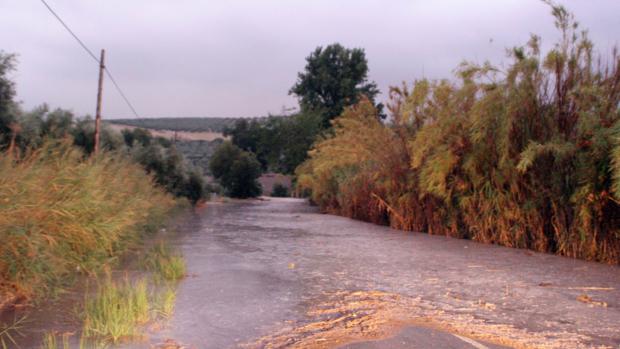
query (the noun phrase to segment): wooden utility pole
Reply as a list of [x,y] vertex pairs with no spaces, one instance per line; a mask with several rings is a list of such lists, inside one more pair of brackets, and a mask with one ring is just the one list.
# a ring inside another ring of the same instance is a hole
[[100,136],[101,110],[102,98],[103,78],[105,67],[104,61],[105,57],[105,51],[103,48],[101,51],[99,72],[98,89],[97,98],[96,115],[95,124],[94,147],[94,154],[98,154],[100,147]]

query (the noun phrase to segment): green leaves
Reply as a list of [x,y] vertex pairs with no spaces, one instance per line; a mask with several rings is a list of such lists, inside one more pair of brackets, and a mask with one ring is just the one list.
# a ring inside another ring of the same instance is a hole
[[317,47],[306,59],[307,63],[304,72],[299,73],[297,82],[288,93],[296,95],[299,99],[302,110],[322,113],[322,126],[329,129],[331,120],[342,113],[345,107],[356,104],[360,100],[360,96],[364,95],[372,101],[379,93],[376,83],[367,81],[368,65],[364,50],[359,48],[348,49],[337,43],[324,47]]
[[257,179],[261,174],[261,169],[260,164],[253,154],[242,150],[227,140],[218,147],[210,161],[209,167],[212,174],[227,191],[228,195],[240,198],[255,197],[261,194],[261,189]]

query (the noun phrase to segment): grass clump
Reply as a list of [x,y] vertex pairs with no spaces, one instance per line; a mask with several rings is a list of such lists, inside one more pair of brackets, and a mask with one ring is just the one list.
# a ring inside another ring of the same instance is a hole
[[153,272],[156,280],[171,281],[176,281],[182,279],[186,274],[186,266],[184,258],[179,254],[174,252],[168,245],[163,242],[159,242],[152,247],[145,255],[141,263],[146,270]]
[[12,292],[26,297],[47,294],[77,273],[96,274],[105,266],[115,263],[119,255],[139,240],[142,232],[163,219],[174,204],[173,198],[155,185],[153,181],[140,166],[122,156],[106,153],[97,157],[85,158],[84,153],[66,141],[50,142],[16,160],[9,152],[0,155],[0,250],[0,287],[8,287]]
[[[41,349],[58,349],[58,335],[54,332],[48,332],[44,335],[42,344]],[[70,349],[70,345],[69,340],[70,334],[65,333],[60,336],[61,340],[60,343],[62,349]],[[82,348],[82,346],[79,347]]]
[[156,299],[155,309],[158,315],[165,319],[169,319],[172,315],[174,311],[174,308],[176,300],[176,293],[173,288],[167,287],[163,291],[159,293],[157,300]]
[[83,336],[87,338],[97,338],[107,342],[116,343],[122,340],[128,340],[140,337],[139,326],[148,322],[151,318],[151,307],[146,280],[142,279],[135,282],[131,282],[127,280],[116,282],[107,279],[99,288],[95,295],[86,299],[83,318],[84,322],[83,329]]

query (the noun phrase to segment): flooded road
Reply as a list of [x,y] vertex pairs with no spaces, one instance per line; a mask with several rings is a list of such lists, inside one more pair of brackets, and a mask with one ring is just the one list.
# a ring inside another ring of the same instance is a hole
[[[385,348],[618,348],[620,344],[620,267],[611,266],[425,234],[398,231],[341,217],[320,214],[301,199],[270,199],[208,204],[206,208],[184,216],[171,228],[178,233],[168,241],[184,253],[189,275],[178,284],[175,309],[171,318],[162,325],[147,328],[148,336],[142,342],[125,344],[120,348],[337,348],[360,349]],[[72,320],[71,298],[84,297],[77,293],[55,305],[38,310],[31,317],[34,321],[26,328],[23,348],[39,348],[40,335],[46,331],[79,331],[79,323]]]
[[176,242],[186,258],[190,276],[179,285],[175,313],[166,327],[151,334],[151,344],[171,339],[189,348],[335,348],[423,348],[434,347],[457,348],[537,347],[552,348],[605,347],[617,348],[620,344],[620,267],[611,266],[425,234],[407,233],[340,217],[320,214],[300,199],[270,199],[266,201],[252,201],[209,204],[202,212],[197,212],[178,226],[180,235]]

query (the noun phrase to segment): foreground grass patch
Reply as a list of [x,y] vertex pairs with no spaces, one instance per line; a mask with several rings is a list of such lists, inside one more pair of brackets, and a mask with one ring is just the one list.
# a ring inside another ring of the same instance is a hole
[[83,336],[89,338],[98,338],[108,342],[116,343],[122,340],[130,340],[140,337],[139,326],[148,322],[152,317],[151,305],[146,280],[141,279],[132,283],[126,279],[117,283],[107,279],[100,287],[95,295],[86,299],[83,318],[84,322],[83,329]]
[[169,246],[162,242],[159,242],[150,249],[143,258],[141,262],[142,266],[147,270],[153,272],[156,280],[162,281],[176,281],[182,279],[186,274],[186,266],[184,258],[179,254],[173,251]]

